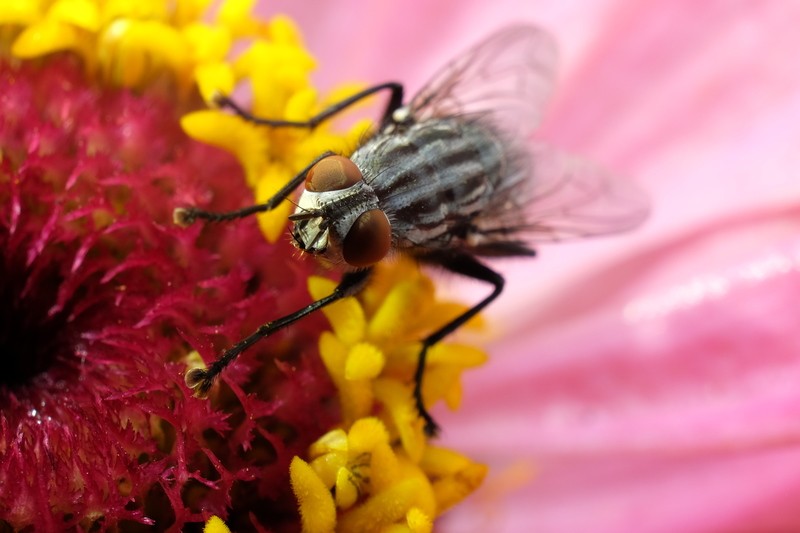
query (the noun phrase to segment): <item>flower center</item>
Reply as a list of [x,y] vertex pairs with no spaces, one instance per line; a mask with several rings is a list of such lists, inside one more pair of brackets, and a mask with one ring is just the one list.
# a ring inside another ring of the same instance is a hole
[[[0,275],[0,387],[18,388],[46,372],[46,383],[54,385],[75,379],[88,349],[99,331],[124,324],[135,324],[141,317],[142,292],[156,295],[158,290],[142,261],[126,265],[125,261],[142,246],[141,226],[135,227],[125,220],[129,212],[131,191],[147,186],[139,171],[149,150],[159,155],[171,144],[159,143],[152,124],[162,109],[125,91],[103,91],[84,82],[82,66],[66,55],[39,66],[28,64],[16,66],[0,61]],[[160,216],[156,205],[144,218]],[[131,294],[140,299],[131,304]]]
[[[3,370],[0,374],[0,386],[16,387],[27,383],[37,375],[47,370],[58,360],[70,360],[75,352],[70,341],[72,329],[69,325],[69,309],[55,311],[54,306],[63,278],[59,272],[59,265],[51,261],[38,267],[39,272],[34,273],[17,257],[4,257],[0,269],[0,351],[3,355]],[[7,250],[7,239],[0,239],[0,247]]]

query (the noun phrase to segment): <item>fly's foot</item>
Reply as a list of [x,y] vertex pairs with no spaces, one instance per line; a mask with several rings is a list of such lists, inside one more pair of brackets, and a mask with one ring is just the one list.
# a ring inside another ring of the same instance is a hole
[[416,408],[420,417],[424,420],[424,431],[426,435],[431,438],[438,436],[440,429],[439,425],[435,421],[425,407],[420,393],[416,388],[414,393]]
[[198,209],[191,207],[186,208],[178,208],[174,209],[173,214],[173,222],[177,225],[183,227],[187,227],[195,222],[197,218]]
[[426,435],[430,438],[434,438],[438,436],[440,431],[440,427],[439,426],[427,411],[421,411],[420,415],[423,419],[425,423],[424,427],[424,431]]
[[187,386],[194,391],[194,397],[203,398],[207,397],[209,391],[214,381],[214,379],[209,370],[202,368],[193,368],[186,373],[184,379]]
[[237,109],[238,107],[229,97],[221,92],[216,92],[212,97],[212,102],[214,106],[221,109],[228,108],[232,108]]

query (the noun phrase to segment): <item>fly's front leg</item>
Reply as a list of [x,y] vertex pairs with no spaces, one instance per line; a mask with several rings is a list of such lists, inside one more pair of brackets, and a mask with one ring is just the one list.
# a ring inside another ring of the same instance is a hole
[[335,154],[329,151],[324,153],[316,158],[270,198],[267,202],[228,212],[212,212],[193,207],[186,207],[176,208],[173,213],[174,223],[183,227],[189,226],[198,219],[206,220],[215,222],[226,221],[244,217],[261,212],[269,211],[275,208],[293,192],[304,180],[310,169],[321,160]]
[[186,373],[185,380],[188,387],[194,389],[196,396],[202,397],[206,396],[218,375],[244,351],[258,341],[271,335],[313,312],[320,309],[345,297],[354,295],[361,291],[371,275],[372,269],[366,269],[357,271],[346,273],[332,294],[314,302],[307,306],[293,313],[262,325],[253,333],[223,353],[210,365],[206,368],[195,368]]
[[420,260],[423,262],[439,266],[451,272],[489,283],[494,287],[491,293],[478,303],[424,339],[421,348],[414,377],[414,398],[418,412],[425,422],[425,431],[427,435],[434,436],[438,433],[439,427],[425,407],[422,397],[422,386],[428,349],[459,328],[476,315],[501,294],[505,283],[503,277],[480,262],[470,255],[461,253],[427,255]]
[[292,121],[269,119],[255,116],[245,110],[229,97],[224,95],[215,96],[215,103],[220,107],[229,109],[237,115],[251,123],[273,127],[282,127],[313,128],[328,119],[364,99],[378,92],[387,90],[391,93],[380,125],[384,125],[389,122],[394,111],[402,106],[403,94],[403,85],[396,82],[388,82],[367,88],[343,100],[332,105],[306,121]]

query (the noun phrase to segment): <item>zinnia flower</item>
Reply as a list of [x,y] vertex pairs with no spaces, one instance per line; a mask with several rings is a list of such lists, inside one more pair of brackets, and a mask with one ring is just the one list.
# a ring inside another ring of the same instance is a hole
[[343,28],[329,21],[347,12],[349,28],[358,27],[358,41],[349,38],[350,60],[326,76],[403,79],[413,88],[436,66],[486,30],[521,20],[532,20],[553,32],[562,50],[562,72],[542,136],[639,181],[651,196],[652,217],[644,229],[630,236],[542,248],[536,262],[496,262],[510,289],[486,312],[499,340],[488,345],[488,366],[465,380],[465,404],[455,415],[441,414],[444,441],[490,464],[490,475],[479,493],[444,519],[444,531],[795,531],[800,528],[798,463],[800,318],[798,311],[800,239],[800,149],[800,74],[795,53],[800,47],[797,5],[781,2],[616,1],[462,2],[451,11],[423,2],[382,4],[365,12],[353,3],[293,15],[309,30],[310,41],[339,42],[346,38]]
[[[432,283],[406,262],[384,266],[360,299],[347,299],[326,311],[334,332],[322,315],[310,317],[244,354],[207,400],[195,398],[183,382],[186,369],[208,361],[261,324],[300,308],[334,284],[312,260],[299,259],[283,233],[288,206],[250,223],[179,228],[172,223],[172,210],[181,204],[226,211],[268,196],[322,150],[350,150],[368,126],[360,122],[341,135],[323,126],[312,131],[269,131],[207,107],[216,92],[250,89],[255,113],[292,120],[307,117],[353,89],[345,87],[321,100],[307,79],[314,64],[291,21],[279,16],[264,22],[250,16],[250,2],[232,0],[206,15],[207,1],[118,3],[77,0],[7,2],[0,7],[0,337],[3,367],[0,389],[0,525],[16,530],[130,530],[146,525],[175,530],[200,521],[217,530],[221,516],[232,529],[330,531],[394,526],[429,532],[433,519],[478,486],[486,469],[454,451],[428,446],[414,408],[410,383],[419,341],[433,317],[448,317],[464,307],[435,300]],[[426,382],[425,399],[458,405],[460,371],[483,362],[485,355],[469,347],[445,343],[431,353],[431,378]],[[419,320],[400,320],[413,307]]]

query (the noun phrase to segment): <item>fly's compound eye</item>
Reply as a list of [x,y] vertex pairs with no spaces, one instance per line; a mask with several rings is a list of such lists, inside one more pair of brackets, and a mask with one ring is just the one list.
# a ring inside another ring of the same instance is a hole
[[387,255],[391,247],[391,224],[383,211],[378,209],[372,209],[361,214],[350,229],[344,239],[342,245],[342,254],[345,262],[354,267],[365,267],[375,264]]
[[312,192],[326,192],[346,189],[360,181],[363,178],[361,172],[351,160],[342,156],[329,156],[316,163],[308,172],[305,179],[305,189]]

